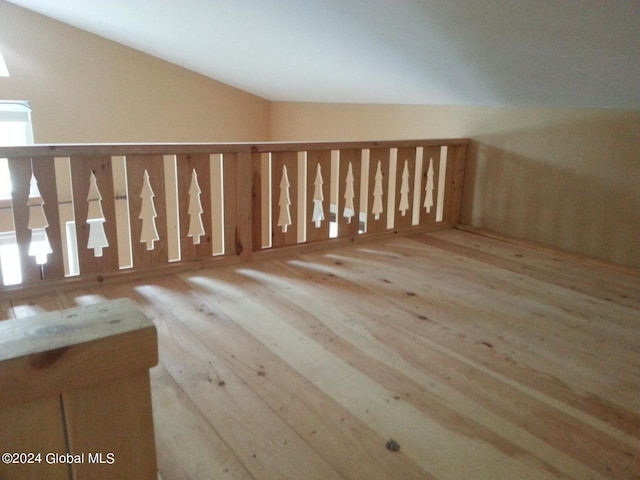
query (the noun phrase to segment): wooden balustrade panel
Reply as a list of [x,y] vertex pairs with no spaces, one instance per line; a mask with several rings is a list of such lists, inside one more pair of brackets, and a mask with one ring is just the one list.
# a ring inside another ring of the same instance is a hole
[[253,180],[253,166],[255,158],[260,158],[260,154],[247,152],[238,152],[235,156],[236,169],[235,186],[235,202],[237,214],[234,217],[233,233],[235,240],[235,250],[231,252],[245,260],[251,258],[253,238],[252,227],[254,223],[253,216],[252,184]]
[[36,265],[34,259],[28,255],[29,246],[31,241],[31,233],[27,226],[29,219],[29,209],[27,202],[29,197],[31,169],[30,159],[26,158],[9,158],[8,162],[12,188],[12,207],[15,231],[19,254],[22,273],[22,284],[32,284],[41,281],[40,267]]
[[224,187],[223,192],[224,218],[224,236],[225,254],[236,254],[238,249],[237,240],[237,220],[240,213],[238,209],[238,166],[238,155],[234,153],[228,153],[223,155],[223,183]]
[[[163,265],[168,262],[167,224],[163,155],[130,155],[126,157],[127,163],[128,195],[131,224],[131,231],[133,262],[133,267],[136,268]],[[149,194],[149,186],[153,193],[153,198]],[[142,212],[144,219],[139,218]],[[155,218],[152,213],[153,208],[155,212]]]
[[58,195],[55,181],[49,180],[55,177],[55,165],[53,157],[43,158],[45,157],[33,158],[33,168],[34,174],[38,182],[38,187],[44,202],[43,208],[49,224],[46,230],[53,253],[47,256],[47,262],[43,267],[43,275],[45,280],[52,279],[59,279],[64,277],[64,260],[61,254],[63,247],[62,240],[58,200]]
[[368,205],[366,233],[379,233],[387,230],[387,211],[389,188],[389,180],[390,148],[375,148],[370,150],[369,164],[368,193]]
[[298,207],[297,203],[298,195],[298,152],[294,151],[272,152],[272,247],[279,247],[297,244],[297,227]]
[[[254,153],[241,152],[237,153],[224,153],[222,166],[223,174],[224,242],[225,246],[224,255],[236,255],[248,258],[254,248],[261,249],[260,243],[256,248],[256,233],[252,228],[257,228],[260,235],[259,223],[261,216],[259,212],[260,204],[261,179],[260,174],[260,154]],[[254,220],[257,219],[258,228]]]
[[[110,156],[71,156],[70,161],[74,207],[74,214],[77,239],[79,270],[80,274],[101,273],[119,270],[116,217],[113,186],[113,176]],[[87,222],[89,207],[88,199],[92,173],[95,177],[96,185],[102,198],[101,205],[105,220],[102,226],[108,242],[108,246],[102,249],[102,256],[97,257],[94,249],[88,248],[90,232],[90,226]]]
[[[311,242],[325,240],[329,238],[330,228],[330,192],[331,170],[331,150],[323,150],[321,151],[311,151],[307,152],[307,195],[306,236],[306,241]],[[313,219],[322,212],[322,219],[318,216],[317,221]]]
[[252,237],[252,247],[255,252],[261,251],[263,247],[263,210],[269,209],[269,204],[263,205],[263,195],[266,200],[267,197],[263,191],[263,178],[269,172],[263,172],[262,165],[262,155],[266,154],[256,153],[251,155],[251,189]]
[[414,200],[414,191],[416,168],[416,147],[404,147],[397,150],[397,164],[396,175],[394,229],[398,231],[407,230],[412,227],[412,223]]
[[199,154],[191,154],[177,155],[177,177],[181,256],[182,261],[188,261],[212,256],[213,252],[212,234],[213,230],[211,200],[212,191],[211,178],[211,161],[208,152]]
[[[22,284],[28,284],[38,283],[43,280],[64,278],[64,268],[57,194],[55,182],[55,171],[53,157],[42,157],[31,160],[27,158],[12,158],[8,159],[12,188],[12,206],[22,274]],[[37,264],[34,256],[29,255],[29,249],[31,244],[32,232],[29,228],[30,210],[39,208],[28,206],[32,172],[36,180],[38,189],[43,203],[41,207],[48,224],[45,231],[52,251],[46,258],[46,263],[41,266]]]
[[[337,215],[338,237],[348,237],[358,235],[360,224],[360,201],[361,179],[361,168],[362,150],[358,149],[347,149],[340,150],[339,165],[338,196],[338,210]],[[347,207],[348,211],[344,212]]]
[[467,145],[458,145],[456,146],[448,146],[447,151],[447,170],[445,180],[446,188],[443,221],[448,222],[454,225],[459,223],[460,219],[462,200],[462,193],[467,149]]
[[[429,146],[423,148],[420,190],[420,201],[419,206],[420,210],[419,221],[419,225],[424,226],[436,223],[436,218],[438,195],[438,185],[440,162],[441,146]],[[430,166],[432,166],[432,173],[430,173]],[[430,188],[427,189],[428,184]]]

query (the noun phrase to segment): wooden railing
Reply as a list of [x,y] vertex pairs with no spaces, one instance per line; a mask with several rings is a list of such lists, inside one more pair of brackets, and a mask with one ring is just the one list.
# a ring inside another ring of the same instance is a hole
[[12,191],[0,192],[0,254],[3,268],[1,294],[36,286],[109,280],[123,275],[144,274],[170,268],[186,268],[223,261],[241,261],[270,252],[327,242],[345,241],[456,224],[459,220],[467,139],[370,142],[226,144],[82,145],[0,147],[0,160],[5,163],[1,186]]

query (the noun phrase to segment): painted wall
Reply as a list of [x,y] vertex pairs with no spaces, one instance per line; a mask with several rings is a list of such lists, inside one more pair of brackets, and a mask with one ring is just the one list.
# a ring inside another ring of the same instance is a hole
[[269,139],[269,102],[265,100],[158,59],[7,3],[0,0],[0,48],[10,71],[10,78],[0,77],[0,100],[29,100],[32,110],[35,143],[152,142],[258,141]]
[[439,106],[411,106],[273,103],[271,109],[271,131],[273,141],[320,140],[371,140],[417,138],[470,137],[472,141],[469,153],[462,222],[504,234],[640,268],[640,111],[618,111],[540,108],[502,108]]
[[34,136],[36,143],[129,142],[179,142],[333,140],[371,140],[412,138],[471,137],[463,216],[463,222],[513,236],[640,267],[640,111],[569,110],[557,109],[273,103],[168,63],[9,4],[0,0],[0,48],[10,68],[11,78],[0,78],[0,99],[29,100],[33,109]]

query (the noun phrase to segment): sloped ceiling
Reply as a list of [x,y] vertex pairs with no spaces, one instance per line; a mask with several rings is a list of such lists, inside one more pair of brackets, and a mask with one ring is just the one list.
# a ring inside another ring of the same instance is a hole
[[435,104],[549,106],[640,109],[640,0],[154,0],[9,0],[15,4],[142,51],[273,101],[360,103]]

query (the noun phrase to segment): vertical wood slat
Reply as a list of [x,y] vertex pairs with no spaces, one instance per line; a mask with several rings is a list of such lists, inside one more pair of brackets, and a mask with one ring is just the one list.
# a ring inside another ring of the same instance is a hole
[[[111,157],[107,156],[92,157],[86,156],[72,156],[70,160],[72,179],[72,186],[74,202],[74,214],[77,238],[79,268],[80,274],[109,272],[118,269],[118,261],[116,223],[111,162]],[[103,257],[95,257],[93,250],[87,248],[89,233],[89,226],[86,221],[88,210],[88,204],[87,200],[90,183],[90,178],[92,171],[96,178],[96,183],[102,197],[102,207],[105,218],[104,228],[109,246],[103,249]]]
[[256,163],[259,167],[259,154],[241,152],[237,153],[226,153],[223,157],[223,181],[224,185],[223,198],[225,219],[224,223],[225,255],[236,255],[246,259],[250,257],[256,240],[253,234],[255,209],[260,207],[255,205],[255,200],[251,195],[255,195]]
[[463,185],[466,161],[467,145],[448,146],[447,163],[446,186],[444,210],[443,220],[453,225],[460,223],[460,218],[462,203]]
[[236,255],[238,247],[236,244],[236,239],[238,208],[237,202],[238,188],[238,161],[237,154],[233,153],[229,153],[223,155],[223,183],[224,187],[223,194],[224,216],[224,242],[226,255]]
[[[212,255],[212,237],[213,231],[211,205],[211,196],[210,159],[209,154],[189,154],[185,155],[177,155],[177,173],[181,258],[184,262]],[[196,171],[198,184],[201,191],[200,198],[202,209],[201,218],[205,233],[200,238],[200,244],[194,244],[194,238],[188,236],[189,226],[193,220],[189,214],[190,198],[189,192],[192,180],[192,170]]]
[[[419,225],[424,226],[434,224],[436,223],[436,216],[438,192],[438,183],[440,163],[440,159],[441,147],[439,146],[423,147],[423,154],[422,171],[420,187],[420,217]],[[433,159],[433,167],[434,171],[433,180],[434,185],[433,196],[433,200],[434,204],[431,208],[429,213],[426,212],[424,205],[426,194],[426,188],[428,171],[430,160]]]
[[[388,210],[387,212],[387,203],[389,192],[389,175],[390,153],[390,148],[376,148],[370,149],[369,170],[368,185],[369,183],[368,198],[367,227],[367,233],[378,233],[386,231]],[[374,202],[375,178],[378,168],[378,164],[380,164],[382,176],[382,183],[383,193],[382,200],[383,210],[378,219],[376,221],[373,211]]]
[[[298,193],[297,177],[298,153],[294,151],[292,152],[272,152],[272,247],[280,247],[288,245],[295,245],[297,242],[297,217],[298,207],[297,203]],[[282,227],[278,226],[278,219],[280,211],[279,201],[280,197],[280,183],[282,178],[283,166],[286,166],[288,178],[290,183],[289,194],[291,202],[290,207],[291,225],[288,226],[287,232],[283,232]]]
[[[157,480],[156,453],[155,449],[149,373],[145,371],[140,373],[83,389],[71,390],[62,394],[69,447],[69,453],[73,455],[84,454],[84,463],[72,464],[73,480],[109,480],[119,478],[132,478],[144,480]],[[92,463],[88,461],[87,454],[102,454],[101,460],[106,463]],[[113,454],[113,462],[109,463],[108,454]]]
[[[338,237],[346,237],[358,235],[360,223],[360,197],[361,175],[361,166],[362,150],[358,149],[346,149],[340,151],[339,166],[338,201],[339,208],[337,213],[338,233]],[[354,197],[353,196],[354,215],[348,224],[348,218],[344,217],[346,182],[350,162],[352,166]]]
[[27,226],[28,222],[29,210],[27,203],[29,192],[29,180],[31,173],[30,162],[28,158],[10,158],[8,161],[12,187],[12,204],[15,232],[19,253],[19,258],[21,266],[23,283],[28,284],[36,283],[40,281],[40,270],[28,253],[31,237],[30,231]]
[[[167,264],[168,260],[166,202],[165,203],[164,184],[163,155],[129,155],[127,159],[127,175],[129,190],[128,196],[131,221],[133,268]],[[154,244],[153,250],[147,250],[146,243],[141,242],[142,220],[138,218],[141,212],[142,202],[140,195],[143,187],[145,169],[148,173],[150,184],[155,195],[153,199],[157,215],[155,222],[159,238]]]
[[[235,253],[244,260],[250,259],[252,254],[252,246],[254,239],[253,229],[255,224],[254,220],[253,201],[252,196],[254,176],[253,165],[257,162],[259,162],[260,154],[256,153],[240,152],[236,156],[237,169],[236,176],[236,196],[235,201],[237,210],[236,219],[236,226],[234,230],[235,240]],[[260,216],[258,216],[258,223]]]
[[0,463],[0,478],[15,480],[49,479],[54,480],[71,480],[69,468],[65,463],[47,464],[45,456],[48,452],[63,453],[67,450],[60,397],[56,394],[17,405],[2,408],[0,415],[1,432],[0,437],[0,452],[28,452],[41,454],[41,462],[28,464],[10,464]]
[[[330,230],[330,200],[331,162],[331,151],[326,150],[322,151],[311,151],[307,152],[307,213],[306,238],[307,242],[319,241],[328,239]],[[323,180],[322,191],[324,199],[322,204],[324,219],[318,228],[313,220],[314,203],[315,181],[318,165],[320,165],[321,173]]]
[[[12,203],[14,215],[14,222],[19,250],[23,279],[23,283],[34,284],[44,279],[64,277],[64,268],[57,193],[55,182],[55,168],[53,157],[40,157],[32,160],[24,158],[13,158],[8,160],[12,186]],[[35,258],[27,254],[31,241],[31,230],[28,229],[29,213],[28,201],[32,168],[33,164],[33,170],[44,205],[43,209],[49,225],[46,229],[47,236],[53,252],[47,256],[47,263],[42,266],[42,279],[40,266],[35,262]]]
[[[412,226],[413,199],[414,189],[414,181],[416,158],[416,147],[405,147],[397,149],[396,187],[395,196],[395,212],[394,229],[398,231],[409,230]],[[404,169],[405,159],[407,162],[407,169],[409,176],[408,181],[409,191],[407,195],[408,207],[404,215],[400,210],[400,205],[402,197],[401,190],[403,180],[402,177]]]
[[55,182],[48,179],[55,179],[55,166],[53,157],[41,157],[33,159],[33,167],[34,173],[38,182],[38,187],[44,202],[44,209],[49,225],[46,230],[53,253],[48,255],[47,262],[43,267],[44,279],[52,279],[64,277],[64,258],[62,254],[62,236],[60,230],[60,220],[57,191]]
[[263,209],[268,209],[269,205],[263,205],[263,196],[266,198],[262,190],[262,179],[266,172],[262,172],[262,161],[261,154],[257,153],[251,155],[250,161],[251,163],[251,201],[252,223],[251,221],[252,235],[251,243],[253,252],[258,252],[262,250],[262,246],[263,242],[262,238],[263,234],[262,215]]

